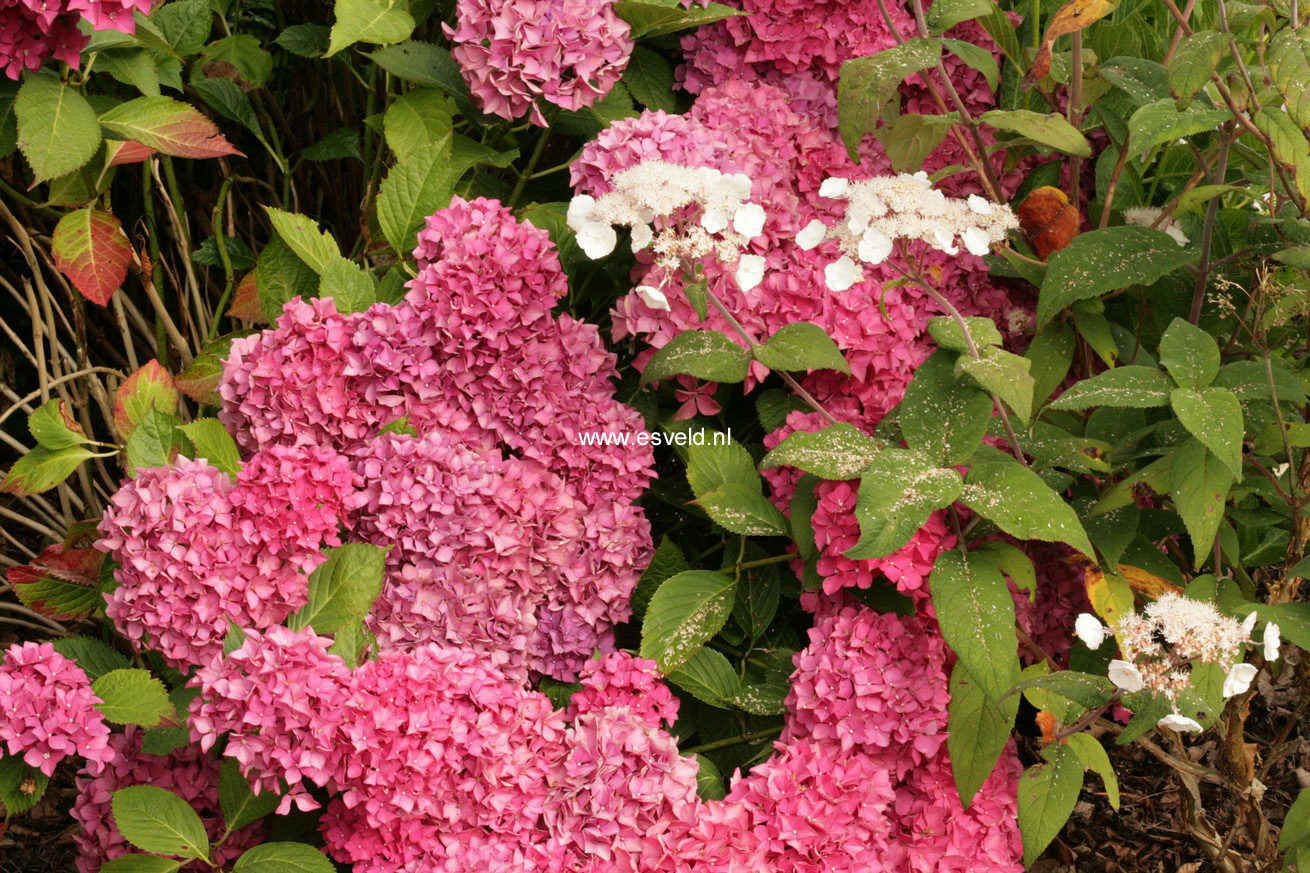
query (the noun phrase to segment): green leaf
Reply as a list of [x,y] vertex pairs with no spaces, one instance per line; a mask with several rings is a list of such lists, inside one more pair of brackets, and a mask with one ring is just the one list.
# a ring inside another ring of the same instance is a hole
[[678,0],[619,0],[615,7],[619,15],[632,26],[632,39],[645,39],[674,33],[681,30],[698,27],[731,17],[746,14],[742,11],[714,2],[709,2],[703,7],[697,4],[685,9]]
[[52,238],[51,251],[57,266],[85,298],[101,306],[106,305],[113,293],[122,286],[133,258],[133,250],[119,220],[109,212],[88,208],[67,213],[56,225]]
[[954,469],[936,466],[925,454],[911,450],[887,448],[877,455],[862,476],[855,511],[861,534],[860,540],[844,554],[855,560],[883,557],[903,547],[925,523],[934,511],[952,503],[961,494],[962,480]]
[[89,442],[80,425],[72,419],[68,412],[66,403],[58,398],[52,398],[31,414],[28,419],[28,430],[41,447],[53,450],[58,450]]
[[1055,390],[1063,384],[1071,366],[1076,343],[1073,330],[1063,323],[1053,323],[1048,325],[1035,336],[1024,356],[1032,362],[1030,372],[1034,380],[1034,402],[1039,406],[1047,401]]
[[1105,786],[1108,800],[1113,809],[1118,810],[1120,805],[1120,795],[1117,777],[1106,751],[1099,741],[1087,733],[1078,733],[1070,736],[1067,740],[1068,745],[1074,749],[1083,768],[1092,770],[1100,776]]
[[1085,712],[1095,709],[1106,703],[1114,693],[1114,687],[1106,677],[1068,670],[1038,676],[1019,682],[1006,692],[1014,696],[1034,690],[1053,693],[1080,706]]
[[92,684],[92,690],[103,702],[97,706],[106,719],[115,724],[154,727],[164,719],[174,716],[175,712],[163,683],[144,669],[115,669],[96,679]]
[[755,640],[763,636],[776,615],[780,598],[780,582],[776,567],[766,566],[744,570],[744,576],[740,579],[732,613],[735,621]]
[[842,422],[830,426],[816,433],[797,431],[789,435],[762,459],[760,469],[782,466],[790,466],[829,480],[845,480],[859,475],[883,447],[882,443],[867,436],[853,425]]
[[789,536],[790,528],[786,518],[770,501],[761,494],[758,486],[753,482],[729,482],[698,497],[696,503],[704,509],[711,519],[730,532],[743,535],[760,536]]
[[198,457],[206,459],[214,466],[234,477],[241,467],[240,455],[234,439],[216,418],[201,418],[180,427],[182,431],[194,446]]
[[931,319],[928,326],[928,332],[939,347],[962,354],[969,353],[969,339],[979,351],[988,346],[999,346],[1005,341],[992,319],[983,317],[964,317],[968,335],[966,339],[965,331],[952,316],[938,316]]
[[1183,319],[1175,318],[1163,334],[1159,348],[1160,362],[1179,386],[1194,389],[1204,388],[1213,382],[1220,370],[1220,349],[1214,337]]
[[239,337],[249,335],[253,331],[243,330],[222,336],[205,345],[195,357],[189,367],[175,377],[174,384],[180,392],[200,404],[218,406],[221,402],[216,393],[223,371],[223,362],[229,355],[231,343]]
[[383,584],[386,549],[368,544],[350,543],[327,550],[327,559],[309,577],[307,603],[286,622],[295,631],[311,626],[318,635],[329,635],[348,625],[363,619],[371,608]]
[[724,333],[708,330],[687,330],[680,333],[658,350],[648,363],[641,377],[642,385],[680,374],[688,374],[699,378],[721,383],[741,383],[748,374],[751,359],[749,351],[736,343]]
[[782,681],[774,681],[761,684],[751,684],[743,683],[740,689],[731,701],[735,706],[750,714],[763,716],[784,714],[785,710],[785,699],[789,689],[789,684],[784,676]]
[[115,670],[128,668],[129,664],[127,658],[103,642],[89,637],[78,636],[62,638],[52,641],[52,645],[58,653],[72,660],[93,680]]
[[561,110],[555,117],[552,123],[552,128],[567,135],[591,138],[615,122],[627,118],[634,118],[639,114],[625,85],[620,80],[603,99],[591,105],[574,110]]
[[373,276],[358,264],[342,256],[338,255],[329,260],[321,276],[319,295],[323,299],[331,298],[338,312],[342,313],[361,312],[377,301],[377,284]]
[[16,82],[0,82],[0,158],[5,158],[12,154],[17,148],[17,125],[14,110],[14,106],[18,86]]
[[1036,571],[1031,558],[1017,546],[998,540],[990,540],[970,549],[973,553],[993,563],[1000,571],[1011,579],[1018,590],[1027,594],[1030,600],[1035,600],[1037,585]]
[[99,126],[123,138],[132,140],[166,155],[198,159],[240,154],[222,135],[212,121],[191,106],[168,97],[147,97],[138,98],[111,108],[99,117]]
[[0,752],[0,802],[8,815],[21,814],[35,806],[43,798],[50,780],[41,771],[26,764],[21,756],[7,756]]
[[907,112],[873,132],[882,144],[894,171],[901,173],[915,172],[946,137],[954,123],[958,123],[958,115],[954,113],[946,115],[922,115]]
[[114,426],[121,440],[128,440],[137,427],[153,409],[168,415],[176,412],[179,394],[172,377],[156,360],[151,360],[134,371],[115,391],[113,412]]
[[446,48],[432,43],[416,41],[407,41],[400,44],[385,47],[367,54],[368,58],[386,71],[399,78],[419,85],[436,88],[459,101],[464,101],[471,110],[467,87],[462,78],[459,66]]
[[1013,460],[974,463],[969,469],[960,498],[961,502],[1011,535],[1023,540],[1033,539],[1067,544],[1094,560],[1094,552],[1076,512],[1063,498],[1049,487],[1037,473]]
[[1232,38],[1230,34],[1213,31],[1198,31],[1180,43],[1168,67],[1170,92],[1177,98],[1176,107],[1184,111],[1195,95],[1209,82],[1221,59],[1228,51]]
[[820,326],[807,322],[793,322],[785,325],[754,350],[754,358],[771,369],[789,371],[829,369],[849,374],[850,370],[839,348]]
[[100,873],[173,873],[181,867],[182,861],[151,855],[132,854],[122,856],[102,863],[100,867]]
[[319,230],[316,222],[306,216],[291,213],[269,206],[263,206],[278,235],[290,248],[297,257],[319,275],[323,273],[332,259],[340,256],[340,250],[336,241],[329,233]]
[[279,236],[271,239],[258,255],[256,266],[256,286],[258,297],[266,319],[272,323],[281,315],[284,305],[293,298],[299,296],[308,299],[316,296],[320,280],[318,274],[296,255],[283,239]]
[[940,349],[919,366],[897,409],[902,431],[908,446],[945,465],[963,463],[977,450],[986,431],[994,407],[991,397],[974,386],[956,379],[954,372],[956,355]]
[[376,639],[363,620],[347,625],[335,633],[332,645],[328,647],[328,652],[339,656],[344,660],[347,666],[353,669],[358,666],[365,651],[376,643]]
[[60,621],[84,618],[105,604],[100,592],[94,585],[57,576],[51,572],[28,581],[18,581],[11,579],[13,591],[24,605],[46,616]]
[[237,860],[232,869],[232,873],[335,873],[336,869],[330,860],[319,850],[304,843],[290,842],[266,842],[248,849]]
[[1241,404],[1233,393],[1224,388],[1212,387],[1198,391],[1182,388],[1172,391],[1171,404],[1181,423],[1223,463],[1235,479],[1240,479],[1242,468],[1243,417]]
[[862,58],[846,60],[841,66],[838,87],[838,104],[839,132],[852,158],[856,159],[859,145],[865,135],[877,130],[885,107],[902,81],[909,76],[935,66],[941,57],[940,40],[914,37],[899,45]]
[[224,62],[235,68],[241,79],[252,86],[260,87],[266,84],[273,74],[273,60],[271,55],[262,48],[258,39],[248,34],[234,34],[209,43],[202,49],[202,59],[207,63]]
[[634,98],[649,109],[676,113],[678,108],[673,92],[674,76],[671,66],[662,56],[642,45],[635,45],[623,77],[623,81]]
[[142,734],[141,752],[145,754],[163,756],[189,745],[191,741],[189,729],[178,726],[164,726],[146,730]]
[[433,89],[421,88],[409,92],[396,99],[386,111],[383,120],[386,142],[395,153],[400,162],[414,157],[425,146],[440,142],[452,135],[452,117],[450,104],[446,96]]
[[631,599],[633,615],[637,618],[643,617],[653,594],[665,580],[690,568],[681,549],[666,536],[660,541],[633,591]]
[[142,94],[148,96],[158,96],[160,92],[160,79],[157,65],[147,52],[141,49],[124,48],[120,49],[110,49],[98,52],[95,67],[96,72],[105,72],[123,84],[136,88]]
[[706,704],[723,709],[731,709],[731,701],[740,691],[739,679],[730,662],[719,651],[706,647],[701,647],[677,669],[668,674],[667,680]]
[[450,160],[450,142],[443,140],[417,148],[409,160],[403,161],[392,168],[379,187],[377,202],[378,221],[387,240],[398,254],[407,255],[415,246],[417,232],[422,226],[426,217],[449,204],[457,177]]
[[19,89],[13,105],[16,121],[17,145],[32,169],[36,183],[63,176],[80,168],[90,161],[101,142],[101,133],[94,110],[81,94],[65,85],[48,69],[26,78]]
[[990,110],[979,116],[979,121],[1001,130],[1012,132],[1057,151],[1082,157],[1091,157],[1091,147],[1086,138],[1061,115],[1057,113],[1046,114],[1024,109]]
[[1296,844],[1310,837],[1310,789],[1302,789],[1287,812],[1280,832],[1278,846],[1279,850],[1286,851]]
[[1006,693],[1018,681],[1021,669],[1018,657],[1014,604],[1003,576],[991,562],[953,550],[941,553],[934,564],[929,580],[930,592],[943,637],[987,699],[1001,705],[1003,714],[1010,704],[1004,700]]
[[274,811],[280,803],[280,797],[267,789],[258,795],[254,794],[246,777],[242,775],[238,762],[232,758],[224,758],[221,768],[218,783],[219,802],[225,824],[229,830],[235,830],[263,818]]
[[1029,371],[1031,363],[1028,359],[997,347],[985,347],[979,360],[962,354],[956,362],[956,373],[969,375],[982,387],[997,396],[1008,405],[1021,422],[1025,424],[1031,416],[1035,382]]
[[140,785],[120,789],[112,794],[112,812],[115,825],[124,838],[134,846],[146,852],[200,859],[207,858],[209,853],[208,837],[203,823],[193,808],[178,796],[164,789],[150,785]]
[[1130,155],[1134,157],[1145,155],[1155,147],[1197,134],[1215,131],[1218,127],[1231,118],[1231,113],[1226,109],[1210,109],[1194,103],[1185,110],[1179,111],[1174,100],[1164,99],[1139,107],[1128,121]]
[[1020,778],[1018,788],[1018,819],[1024,847],[1024,865],[1030,866],[1061,830],[1071,815],[1081,792],[1083,777],[1083,767],[1077,751],[1068,745],[1052,744],[1043,750],[1049,761],[1029,768]]
[[142,418],[127,440],[125,451],[130,473],[134,475],[140,469],[165,467],[172,464],[183,444],[184,436],[180,428],[181,422],[173,415],[152,407]]
[[1296,29],[1286,28],[1278,32],[1270,41],[1266,60],[1271,78],[1284,100],[1288,114],[1302,130],[1310,130],[1310,80],[1310,25],[1304,25]]
[[1169,93],[1167,69],[1158,63],[1141,57],[1114,57],[1101,65],[1098,72],[1102,78],[1124,91],[1136,105],[1140,106],[1167,98]]
[[148,20],[156,26],[165,42],[180,56],[187,57],[199,53],[210,33],[213,15],[207,0],[174,0],[161,6],[156,5]]
[[302,150],[301,155],[307,160],[321,162],[349,158],[362,159],[359,140],[359,134],[354,128],[341,128],[324,136],[311,145]]
[[334,19],[326,55],[330,56],[357,42],[365,42],[380,45],[391,45],[407,40],[416,26],[414,20],[405,9],[405,4],[396,0],[334,0]]
[[1053,410],[1083,410],[1095,407],[1150,408],[1168,405],[1172,386],[1165,374],[1158,369],[1137,365],[1126,365],[1107,370],[1076,383],[1050,404],[1049,408]]
[[1192,542],[1194,553],[1194,567],[1199,568],[1208,557],[1224,513],[1224,507],[1233,478],[1227,467],[1198,440],[1190,439],[1174,452],[1170,465],[1172,484],[1171,494],[1175,507],[1182,518]]
[[695,757],[699,765],[697,776],[697,793],[700,798],[707,801],[716,800],[722,800],[726,795],[726,790],[721,772],[711,759],[697,753]]
[[1274,253],[1269,257],[1279,262],[1303,270],[1310,269],[1310,245],[1299,245]]
[[83,461],[93,456],[93,452],[82,446],[74,446],[53,450],[38,446],[19,459],[0,482],[0,492],[24,496],[28,496],[50,490],[69,477]]
[[330,38],[330,28],[316,24],[295,24],[284,29],[275,40],[278,45],[295,55],[306,58],[316,58],[322,56],[327,50]]
[[207,104],[221,115],[240,124],[260,138],[264,136],[259,120],[249,96],[235,83],[226,79],[199,79],[193,82],[192,86]]
[[1019,702],[1017,697],[996,703],[988,698],[977,681],[972,678],[963,664],[957,663],[950,676],[950,700],[948,706],[948,729],[947,746],[956,787],[963,806],[967,809],[983,784],[990,776],[1009,738]]
[[1303,197],[1310,197],[1310,144],[1305,135],[1286,112],[1260,110],[1253,118],[1256,127],[1269,138],[1274,158],[1293,171],[1297,188]]
[[661,675],[667,675],[682,666],[699,649],[722,628],[729,616],[734,602],[736,581],[732,576],[705,570],[688,570],[667,579],[653,595],[643,621],[640,657],[657,661]]
[[751,455],[739,444],[728,439],[718,432],[706,429],[701,444],[691,443],[688,448],[687,480],[694,494],[700,496],[729,483],[738,482],[757,482],[757,490],[762,490],[762,484]]

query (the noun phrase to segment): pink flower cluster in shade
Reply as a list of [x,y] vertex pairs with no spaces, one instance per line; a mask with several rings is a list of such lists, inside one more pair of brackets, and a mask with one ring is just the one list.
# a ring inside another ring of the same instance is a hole
[[[111,805],[113,792],[135,785],[152,785],[168,790],[191,805],[202,821],[211,841],[216,841],[225,831],[218,791],[220,764],[215,758],[204,753],[195,745],[184,746],[165,755],[146,754],[141,750],[143,735],[136,727],[128,727],[125,733],[113,735],[108,744],[116,754],[111,764],[99,773],[84,771],[77,778],[78,795],[70,814],[82,827],[72,835],[79,851],[77,866],[79,873],[97,873],[105,862],[136,851],[130,846],[114,824]],[[214,852],[214,862],[222,865],[234,860],[248,848],[262,840],[263,830],[259,823],[252,823],[232,832]],[[199,861],[180,868],[187,872],[210,869]]]
[[629,24],[616,14],[614,0],[459,0],[456,6],[456,26],[442,25],[454,45],[452,52],[472,96],[483,111],[511,120],[529,114],[534,124],[547,126],[539,99],[571,111],[595,104],[618,82],[633,50]]
[[115,30],[129,34],[135,32],[134,10],[148,15],[155,0],[0,0],[0,67],[10,79],[17,80],[23,70],[37,71],[47,59],[53,58],[74,67],[79,64],[81,52],[90,39],[77,28],[79,20],[86,20],[94,30]]
[[20,758],[49,778],[63,758],[78,755],[86,759],[89,768],[97,771],[114,760],[116,751],[109,743],[109,729],[96,706],[102,702],[94,693],[86,674],[72,661],[57,652],[50,643],[16,643],[7,649],[0,664],[0,747],[10,756]]

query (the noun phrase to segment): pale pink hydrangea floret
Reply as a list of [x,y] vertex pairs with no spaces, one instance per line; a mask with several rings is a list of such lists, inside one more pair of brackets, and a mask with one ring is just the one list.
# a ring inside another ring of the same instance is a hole
[[115,751],[109,744],[109,729],[97,707],[102,701],[94,693],[87,675],[72,661],[57,652],[50,643],[15,643],[7,649],[0,665],[0,751],[19,758],[49,778],[64,758],[74,756],[86,758],[88,769],[96,771],[115,759]]
[[[128,727],[125,733],[113,735],[108,744],[117,753],[112,763],[99,775],[84,770],[77,778],[78,795],[70,814],[82,827],[72,836],[79,849],[78,873],[98,873],[104,862],[136,851],[120,833],[114,823],[111,806],[113,792],[134,785],[152,785],[169,791],[188,803],[197,812],[211,840],[216,841],[226,831],[218,797],[219,762],[191,744],[164,755],[147,754],[141,751],[142,734],[138,728]],[[213,859],[220,866],[232,861],[248,848],[262,840],[263,828],[259,823],[251,823],[231,833],[215,851]],[[198,862],[181,868],[189,872],[208,868]]]
[[576,110],[597,102],[619,81],[633,49],[629,25],[616,14],[613,0],[459,0],[456,9],[456,27],[442,26],[454,45],[452,53],[475,101],[486,112],[511,120],[529,113],[533,123],[543,126],[547,123],[538,98],[565,109]]
[[662,681],[655,661],[639,658],[624,652],[613,652],[601,658],[589,660],[582,670],[580,680],[584,690],[573,694],[566,716],[571,719],[583,713],[613,707],[626,707],[639,717],[648,728],[659,728],[661,720],[671,726],[676,720],[680,702]]

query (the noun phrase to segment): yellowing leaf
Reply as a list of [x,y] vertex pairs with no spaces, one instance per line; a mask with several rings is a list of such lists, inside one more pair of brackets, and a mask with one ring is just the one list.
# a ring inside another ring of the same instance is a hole
[[1029,72],[1024,80],[1025,84],[1030,85],[1043,78],[1048,74],[1051,64],[1051,53],[1054,43],[1060,36],[1077,32],[1082,30],[1111,12],[1116,4],[1110,0],[1069,0],[1055,15],[1048,24],[1046,32]]
[[1106,624],[1113,625],[1123,616],[1134,611],[1134,599],[1133,590],[1124,578],[1116,574],[1107,575],[1094,565],[1086,567],[1084,579],[1086,592],[1096,614],[1102,618]]

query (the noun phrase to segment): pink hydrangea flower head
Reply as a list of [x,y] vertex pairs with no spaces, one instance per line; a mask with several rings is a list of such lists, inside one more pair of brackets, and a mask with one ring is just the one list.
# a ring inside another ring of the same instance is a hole
[[486,112],[511,120],[529,114],[534,124],[547,126],[538,98],[565,109],[576,110],[597,102],[619,81],[633,49],[629,25],[616,14],[613,0],[459,0],[456,7],[456,27],[442,26],[454,45],[452,53],[475,101]]
[[75,68],[79,65],[81,52],[89,38],[78,29],[79,19],[84,19],[96,30],[113,29],[132,34],[135,28],[133,9],[148,14],[155,0],[0,0],[0,67],[10,79],[17,80],[24,70],[37,71],[47,59],[54,58]]
[[[78,795],[70,814],[82,827],[72,836],[79,849],[78,873],[98,873],[104,862],[136,851],[119,832],[113,821],[111,805],[113,792],[134,785],[153,785],[171,792],[190,804],[200,817],[211,840],[216,842],[226,831],[218,797],[219,762],[191,744],[164,755],[151,755],[141,751],[142,734],[136,727],[128,727],[125,733],[112,735],[108,745],[115,753],[113,761],[99,774],[83,770],[77,778]],[[223,865],[234,860],[248,848],[262,840],[263,828],[260,823],[251,823],[231,833],[215,851],[214,862]],[[188,873],[208,868],[197,862],[181,868]]]
[[638,716],[647,727],[659,728],[661,720],[670,726],[676,721],[679,702],[661,680],[655,661],[639,658],[624,652],[613,652],[601,658],[589,660],[582,669],[580,680],[583,690],[573,695],[566,717],[572,719],[584,713],[614,707],[625,707]]
[[72,661],[55,651],[51,644],[15,643],[5,651],[0,673],[0,744],[10,756],[19,757],[49,778],[65,757],[80,756],[86,759],[88,768],[97,771],[115,759],[115,750],[109,746],[109,729],[96,706],[102,702],[93,692],[86,674]]
[[135,33],[134,11],[140,11],[144,16],[149,14],[156,0],[67,0],[67,10],[81,15],[96,30],[114,30],[128,34]]
[[740,168],[731,158],[726,133],[709,127],[686,115],[669,114],[659,110],[645,110],[639,116],[618,120],[585,144],[570,166],[571,184],[577,192],[599,197],[611,190],[614,176],[647,160],[658,160],[677,165],[691,167],[707,166],[725,172],[740,172]]

